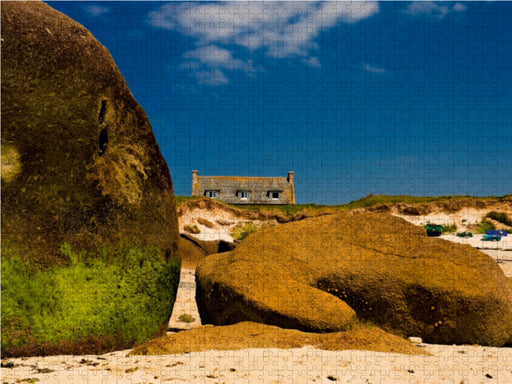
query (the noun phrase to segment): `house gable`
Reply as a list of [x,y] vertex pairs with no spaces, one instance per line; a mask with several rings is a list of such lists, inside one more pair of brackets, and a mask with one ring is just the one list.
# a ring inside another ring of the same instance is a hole
[[197,172],[193,170],[192,196],[205,196],[215,198],[230,204],[295,204],[293,172],[289,172],[287,177],[247,177],[225,176],[199,176]]

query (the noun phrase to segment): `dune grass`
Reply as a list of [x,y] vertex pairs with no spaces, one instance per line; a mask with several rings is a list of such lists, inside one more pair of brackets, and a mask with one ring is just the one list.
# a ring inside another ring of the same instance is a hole
[[[499,197],[490,196],[486,197],[456,196],[421,196],[399,195],[388,195],[382,194],[378,195],[370,194],[365,197],[345,204],[334,205],[308,204],[278,205],[239,205],[227,204],[217,199],[212,199],[219,203],[235,209],[282,215],[289,217],[297,215],[306,215],[304,216],[327,214],[362,208],[370,208],[382,205],[403,204],[410,204],[408,205],[435,203],[452,202],[471,199],[481,201],[494,201],[498,202],[512,199],[512,195],[506,195]],[[198,197],[176,196],[176,200],[177,208],[187,201],[194,200],[210,199],[206,197]]]
[[179,195],[175,195],[175,199],[176,205],[177,208],[181,206],[184,203],[191,200],[197,200],[208,199],[207,197],[195,196],[189,196]]

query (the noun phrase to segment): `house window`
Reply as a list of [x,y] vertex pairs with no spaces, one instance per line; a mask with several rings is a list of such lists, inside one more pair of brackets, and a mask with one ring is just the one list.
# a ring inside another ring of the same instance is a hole
[[250,195],[250,191],[244,190],[239,190],[238,192],[237,190],[237,195],[241,200],[245,200],[249,199]]
[[267,196],[273,200],[277,200],[280,199],[281,195],[281,191],[268,191],[268,192]]
[[207,197],[214,198],[218,198],[220,191],[218,190],[206,190],[204,194]]

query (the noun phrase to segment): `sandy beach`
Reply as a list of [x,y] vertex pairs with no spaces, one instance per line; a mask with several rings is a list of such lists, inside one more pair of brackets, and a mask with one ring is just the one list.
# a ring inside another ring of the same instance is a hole
[[381,384],[390,383],[447,384],[512,383],[512,348],[495,348],[475,346],[450,346],[422,344],[433,356],[414,356],[364,351],[324,351],[309,347],[298,349],[249,349],[234,351],[209,351],[178,355],[150,356],[126,356],[129,351],[121,351],[99,356],[57,356],[9,359],[2,361],[2,383],[18,383],[22,382],[91,384],[96,383],[120,384],[151,383],[326,383],[336,382],[341,383]]

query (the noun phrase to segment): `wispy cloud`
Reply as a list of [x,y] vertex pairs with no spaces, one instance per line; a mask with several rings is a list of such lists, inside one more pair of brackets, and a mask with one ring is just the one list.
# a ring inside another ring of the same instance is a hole
[[234,58],[232,52],[226,49],[220,48],[214,45],[210,45],[201,47],[195,50],[186,52],[183,57],[190,59],[194,59],[211,67],[223,68],[233,70],[240,70],[249,72],[254,71],[254,68],[251,61],[244,61],[240,59]]
[[303,59],[303,62],[310,66],[317,67],[321,67],[321,65],[319,59],[316,57],[309,57],[311,58],[307,58]]
[[364,69],[368,72],[376,74],[382,74],[386,72],[386,69],[382,67],[370,64],[365,64],[364,67]]
[[100,17],[109,13],[110,13],[111,9],[107,7],[95,5],[90,5],[85,7],[84,8],[85,12],[91,16],[98,17]]
[[466,11],[467,7],[467,6],[461,3],[457,3],[452,7],[453,11],[458,12],[462,12]]
[[194,73],[198,83],[208,85],[219,85],[228,84],[229,80],[226,77],[219,69],[215,69],[211,70],[199,70]]
[[215,70],[234,69],[248,71],[254,71],[251,61],[235,58],[234,47],[243,47],[250,53],[256,50],[263,50],[266,56],[278,58],[298,58],[308,65],[317,67],[321,65],[314,53],[318,48],[315,40],[321,31],[335,26],[340,23],[354,23],[378,13],[379,7],[377,2],[247,2],[202,3],[173,3],[164,5],[149,14],[149,22],[155,27],[173,30],[195,38],[198,48],[185,54],[185,58],[197,60]]
[[460,13],[466,11],[467,6],[461,3],[441,3],[429,1],[419,1],[410,3],[406,8],[404,12],[412,16],[423,16],[431,18],[440,20],[444,18],[448,15],[452,13]]

